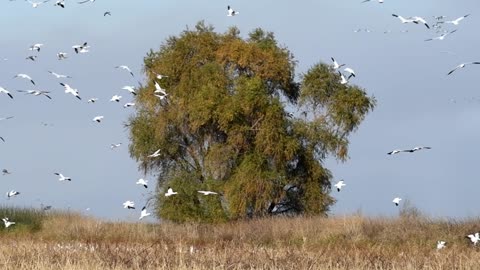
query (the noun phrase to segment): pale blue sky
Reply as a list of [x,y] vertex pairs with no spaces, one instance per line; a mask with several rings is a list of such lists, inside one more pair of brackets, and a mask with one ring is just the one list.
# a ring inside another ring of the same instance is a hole
[[[258,26],[274,32],[278,40],[292,51],[299,63],[296,73],[301,74],[318,61],[328,62],[331,56],[355,69],[357,76],[352,82],[364,88],[378,99],[378,106],[351,138],[350,159],[344,165],[332,160],[325,162],[337,179],[344,179],[347,185],[340,193],[332,192],[338,202],[333,208],[332,214],[353,213],[359,209],[368,215],[395,215],[398,211],[390,201],[396,196],[408,199],[426,213],[435,216],[467,217],[478,214],[477,202],[480,183],[476,169],[478,146],[477,140],[480,136],[480,103],[464,101],[480,95],[475,85],[479,67],[468,67],[447,77],[445,73],[461,62],[480,61],[478,29],[480,22],[480,4],[476,0],[446,1],[385,0],[384,5],[376,2],[361,4],[361,0],[293,1],[193,1],[101,0],[83,5],[67,0],[65,9],[53,6],[54,0],[34,9],[26,1],[0,1],[0,57],[10,59],[0,63],[0,85],[12,91],[33,88],[27,81],[11,78],[18,73],[28,73],[36,81],[38,89],[51,91],[53,100],[16,93],[14,101],[0,95],[0,117],[14,115],[14,119],[0,122],[0,135],[8,141],[0,144],[0,169],[8,168],[13,174],[0,177],[0,193],[13,189],[23,193],[16,198],[4,201],[7,205],[36,206],[41,202],[59,208],[70,208],[81,211],[90,206],[92,215],[112,219],[137,220],[139,212],[122,209],[124,200],[133,200],[140,209],[147,197],[146,190],[134,184],[142,175],[127,152],[128,134],[122,124],[134,110],[121,107],[132,97],[120,87],[137,83],[127,72],[114,69],[117,65],[129,65],[139,78],[144,55],[151,48],[156,49],[170,35],[176,35],[187,26],[192,27],[200,20],[204,20],[221,32],[234,25],[242,31],[242,36]],[[437,34],[419,25],[402,25],[391,13],[407,16],[421,16],[432,22],[434,14],[455,18],[471,13],[458,27],[448,27],[459,31],[442,41],[423,42]],[[433,150],[387,157],[387,152],[396,148],[410,148],[418,145],[432,146]],[[82,102],[64,93],[58,82],[66,82],[81,91]],[[45,43],[36,62],[27,61],[28,47],[35,43]],[[71,46],[85,41],[91,45],[91,53],[74,56]],[[71,183],[58,183],[54,171],[60,171],[74,179]],[[73,79],[56,80],[47,70],[71,75]],[[241,13],[233,18],[226,16],[227,3]],[[119,105],[107,102],[114,93],[125,97]],[[70,57],[64,61],[58,61],[55,54],[60,51],[68,52]],[[105,121],[99,125],[91,121],[95,115],[105,115]],[[97,104],[87,104],[85,100],[94,96],[101,98]],[[356,28],[370,28],[372,33],[353,33]],[[124,144],[113,152],[108,146],[119,141]],[[154,190],[154,177],[148,176],[151,183],[150,191]],[[107,10],[112,12],[112,17],[102,17]],[[43,121],[54,125],[42,126]],[[458,103],[449,102],[453,97]],[[450,51],[456,55],[441,52]]]

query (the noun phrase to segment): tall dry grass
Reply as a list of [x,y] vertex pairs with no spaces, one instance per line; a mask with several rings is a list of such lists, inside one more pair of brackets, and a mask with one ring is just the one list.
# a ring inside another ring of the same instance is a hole
[[[480,249],[470,244],[465,235],[480,230],[480,220],[476,219],[460,221],[450,220],[433,220],[405,212],[400,218],[370,218],[359,216],[324,218],[317,217],[279,218],[269,218],[215,225],[197,224],[178,225],[174,224],[114,223],[101,221],[71,213],[54,213],[43,217],[41,229],[29,232],[10,230],[0,232],[0,269],[174,269],[366,269],[480,269]],[[447,249],[436,251],[436,240],[447,240]]]

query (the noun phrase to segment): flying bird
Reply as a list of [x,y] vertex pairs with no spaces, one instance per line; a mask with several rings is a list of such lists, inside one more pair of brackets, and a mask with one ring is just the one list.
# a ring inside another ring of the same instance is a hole
[[81,45],[73,45],[72,47],[77,54],[80,53],[86,53],[90,51],[87,49],[91,47],[87,45],[87,42],[85,42]]
[[336,70],[343,66],[345,66],[345,64],[340,64],[342,65],[338,64],[338,63],[332,56],[331,59],[333,63],[333,69]]
[[78,2],[76,3],[82,4],[90,2],[92,2],[92,3],[96,1],[97,0],[85,0],[83,1]]
[[345,187],[346,185],[344,182],[344,180],[342,180],[338,181],[334,186],[338,189],[337,190],[339,193],[340,191],[344,185]]
[[8,199],[9,198],[16,196],[20,194],[21,193],[14,190],[12,190],[6,193]]
[[8,169],[3,169],[2,172],[3,175],[7,175],[12,173],[7,170]]
[[11,119],[15,117],[13,116],[9,116],[7,117],[0,117],[0,121],[5,120]]
[[134,202],[132,201],[127,200],[127,202],[126,200],[123,204],[123,207],[126,209],[135,209],[134,204]]
[[415,16],[413,18],[412,16],[413,22],[413,23],[417,24],[421,23],[425,25],[429,30],[430,28],[430,27],[425,19],[421,17]]
[[119,143],[115,144],[111,144],[110,148],[112,149],[112,150],[121,146],[122,144],[123,143]]
[[142,209],[141,214],[139,220],[143,219],[143,218],[151,215],[151,213],[147,213],[147,210],[145,205]]
[[202,194],[206,196],[209,195],[216,195],[219,193],[211,191],[207,191],[199,190],[201,191],[197,191],[197,192]]
[[148,188],[148,180],[146,180],[142,178],[141,179],[137,179],[139,180],[135,183],[138,185],[142,185],[146,188]]
[[480,234],[478,231],[477,233],[468,235],[467,238],[469,238],[472,243],[476,246],[477,244],[480,240]]
[[33,90],[17,90],[17,92],[23,92],[27,94],[30,94],[36,96],[43,95],[50,99],[53,99],[47,94],[51,92],[47,91]]
[[35,61],[38,57],[39,56],[29,56],[24,59],[28,60]]
[[126,90],[132,94],[135,95],[137,95],[133,86],[125,86],[121,89]]
[[97,116],[93,118],[93,122],[94,121],[99,123],[103,120],[104,116]]
[[71,87],[67,84],[61,83],[59,84],[62,85],[65,89],[65,93],[69,93],[76,97],[77,99],[81,100],[81,98],[78,93],[78,90]]
[[350,74],[347,79],[347,80],[351,78],[351,77],[355,77],[356,75],[354,70],[350,68],[348,68],[348,67],[344,69],[344,71]]
[[[378,4],[379,2],[380,4],[384,3],[384,0],[378,0]],[[371,0],[364,0],[362,3],[373,1]]]
[[402,199],[398,197],[395,198],[391,201],[397,206],[399,206],[399,204]]
[[229,6],[227,6],[227,12],[228,12],[227,16],[234,16],[240,13],[236,11],[235,11]]
[[108,15],[111,16],[111,12],[107,11],[103,13],[105,14],[103,15],[104,17]]
[[62,181],[69,181],[73,180],[69,177],[65,177],[62,173],[55,172],[57,173],[53,173],[58,176],[59,176],[59,179],[57,180]]
[[29,75],[25,74],[18,74],[13,77],[14,78],[21,78],[29,80],[34,86],[35,84],[35,83],[31,77]]
[[52,74],[54,76],[58,79],[63,78],[72,78],[71,76],[59,74],[52,71],[48,71],[48,73]]
[[123,69],[129,72],[132,77],[135,77],[133,73],[128,66],[124,65],[121,65],[114,67],[118,69]]
[[34,9],[35,8],[36,8],[42,4],[50,1],[51,0],[47,0],[39,2],[35,2],[28,0],[27,0],[29,4],[30,3]]
[[160,149],[156,150],[153,154],[147,156],[149,157],[152,158],[155,158],[161,155],[160,153]]
[[11,93],[7,90],[4,88],[0,86],[0,93],[1,93],[8,95],[12,100],[13,98],[13,97]]
[[40,52],[42,46],[44,46],[44,44],[38,43],[36,44],[35,44],[29,47],[29,50],[34,51]]
[[115,95],[110,99],[110,102],[115,101],[115,102],[119,102],[122,97],[123,96]]
[[98,101],[98,98],[91,98],[86,102],[91,103],[96,103],[94,102]]
[[53,5],[56,6],[60,6],[61,8],[65,8],[65,1],[63,0],[57,0],[55,4]]
[[457,66],[446,75],[449,75],[451,74],[458,69],[460,69],[466,67],[468,65],[476,64],[480,64],[480,62],[470,62],[466,63],[463,63]]
[[404,152],[408,152],[412,153],[420,150],[427,149],[431,149],[431,147],[423,146],[417,146],[419,147],[415,147],[411,149],[405,150],[404,151]]
[[4,138],[0,136],[0,141],[1,139],[4,143],[5,141],[5,139]]
[[439,36],[434,38],[427,39],[424,41],[440,40],[444,40],[447,35],[451,34],[456,32],[458,30],[454,30],[446,33],[443,33],[443,34]]
[[168,187],[167,192],[166,194],[165,192],[165,196],[167,197],[178,194],[176,191],[175,193],[171,187]]
[[405,24],[406,23],[410,23],[414,22],[414,20],[409,18],[410,19],[405,19],[405,18],[401,16],[396,14],[392,14],[393,17],[398,17],[396,18],[400,19],[401,22]]
[[130,102],[128,102],[123,105],[124,108],[128,108],[136,105],[134,104],[136,103]]
[[154,72],[154,74],[155,74],[157,79],[162,80],[163,78],[167,78],[168,76],[160,74]]
[[8,220],[10,219],[6,217],[2,219],[4,223],[5,228],[11,227],[10,226],[15,224],[15,222],[12,222]]
[[460,21],[461,21],[470,15],[471,14],[466,14],[468,15],[463,16],[451,21],[445,21],[445,23],[447,23],[455,25],[459,25]]
[[348,78],[347,80],[341,72],[338,72],[340,76],[341,79],[340,84],[344,85],[348,83]]
[[64,60],[68,58],[67,54],[68,56],[68,54],[64,52],[61,52],[57,53],[57,56],[58,60]]

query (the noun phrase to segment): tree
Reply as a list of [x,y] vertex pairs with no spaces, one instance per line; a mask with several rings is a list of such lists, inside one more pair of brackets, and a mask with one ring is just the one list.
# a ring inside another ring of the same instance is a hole
[[[303,74],[301,83],[295,81],[295,59],[288,49],[278,45],[273,34],[256,28],[247,39],[240,38],[239,29],[231,28],[225,33],[216,33],[212,27],[199,22],[193,30],[185,30],[178,36],[169,37],[157,52],[149,51],[144,61],[148,83],[140,88],[136,97],[136,114],[129,119],[130,153],[145,173],[158,173],[156,213],[163,218],[179,222],[190,221],[213,222],[283,212],[303,213],[309,215],[326,214],[334,201],[330,194],[332,174],[321,164],[329,155],[344,162],[348,157],[348,137],[374,107],[375,99],[356,86],[342,85],[338,74],[328,65],[319,63]],[[154,94],[155,82],[159,83],[168,95]],[[198,190],[211,190],[219,192],[218,196],[199,195]],[[163,195],[169,185],[179,194],[169,197]],[[160,155],[155,158],[147,157],[158,149]],[[169,76],[160,80],[156,79],[157,73]]]

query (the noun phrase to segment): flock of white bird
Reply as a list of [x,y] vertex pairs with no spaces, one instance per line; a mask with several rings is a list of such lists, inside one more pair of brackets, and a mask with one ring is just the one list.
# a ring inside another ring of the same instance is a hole
[[[446,24],[457,26],[466,18],[470,16],[469,14],[447,21],[445,16],[440,16],[434,17],[434,24],[429,24],[425,18],[418,16],[405,17],[397,14],[392,14],[392,16],[399,19],[402,24],[406,24],[410,23],[423,25],[428,29],[435,29],[438,36],[424,40],[426,41],[443,40],[449,35],[455,33],[458,29],[450,30],[443,29]],[[344,67],[343,72],[339,69],[347,65],[345,64],[340,64],[331,56],[332,65],[331,66],[333,70],[338,72],[341,84],[348,84],[351,78],[357,77],[355,71],[350,67]],[[401,153],[413,153],[422,150],[432,148],[427,146],[420,146],[409,149],[396,149],[386,153],[389,155],[395,155]],[[168,97],[166,90],[162,88],[158,82],[154,81],[155,89],[152,94],[162,100]],[[19,92],[36,96],[44,96],[49,99],[52,99],[49,91],[35,90],[16,90]],[[70,94],[79,100],[83,100],[80,96],[79,91],[68,84],[61,82],[59,84],[64,87],[66,94]],[[89,52],[90,47],[87,42],[77,45],[71,47],[75,54],[84,54]],[[448,76],[459,69],[465,68],[467,66],[480,64],[477,60],[460,64],[447,73]],[[475,246],[480,240],[480,232],[466,235]],[[35,82],[28,74],[20,73],[12,77],[24,79],[36,86]],[[39,53],[44,44],[37,43],[30,46],[28,50]],[[71,76],[61,74],[51,71],[47,71],[53,76],[58,79],[71,79]],[[117,69],[126,70],[133,78],[135,76],[131,69],[126,65],[118,65],[113,68]],[[147,205],[142,207],[139,219],[142,219],[151,215],[147,210]],[[124,209],[135,209],[135,202],[128,200],[123,203]],[[53,173],[58,176],[58,181],[72,181],[72,178],[65,176],[59,172]],[[34,9],[51,0],[37,2],[26,0]],[[227,6],[227,16],[231,17],[239,14],[239,12],[234,10],[231,6]],[[11,99],[15,99],[10,91],[0,86],[0,94],[5,94]],[[346,184],[344,180],[340,180],[334,186],[339,193]],[[134,86],[126,86],[122,88],[134,96],[137,94]],[[69,58],[68,53],[64,52],[58,52],[57,55],[58,60],[65,60]],[[168,197],[179,194],[169,186],[164,196]],[[135,184],[148,188],[148,180],[140,178]],[[8,199],[19,195],[20,192],[13,190],[6,193]],[[2,219],[6,228],[16,223],[11,221],[8,217]],[[123,96],[117,95],[113,95],[109,102],[120,102]],[[198,193],[205,195],[218,195],[218,192],[200,190]],[[62,8],[66,7],[65,0],[57,0],[54,5]],[[446,247],[446,241],[437,241],[437,249],[442,249]],[[101,114],[92,118],[94,122],[101,123],[104,118]],[[160,156],[160,149],[147,156],[150,158],[156,158]],[[403,198],[396,197],[391,201],[398,207]],[[28,60],[36,61],[38,55],[31,55],[25,58]],[[128,108],[136,105],[134,102],[126,102],[123,107]],[[98,102],[98,98],[92,97],[86,102],[93,103]],[[87,0],[78,2],[78,4],[92,3],[96,0]],[[161,80],[169,76],[157,74],[156,79]],[[113,149],[120,147],[122,143],[117,143],[110,146]],[[112,16],[111,11],[105,11],[103,16]],[[3,175],[10,174],[7,169],[3,169]],[[4,120],[11,119],[12,117],[0,118],[0,120]],[[360,3],[372,2],[372,0],[365,0]],[[383,4],[385,0],[378,0],[378,3]],[[50,205],[43,209],[51,209]],[[361,32],[360,28],[354,32]],[[371,30],[365,29],[366,33]],[[0,140],[5,141],[1,136]]]

